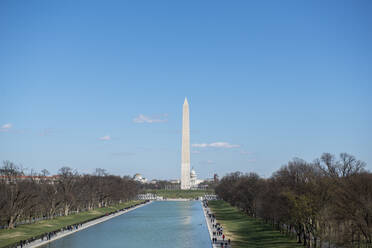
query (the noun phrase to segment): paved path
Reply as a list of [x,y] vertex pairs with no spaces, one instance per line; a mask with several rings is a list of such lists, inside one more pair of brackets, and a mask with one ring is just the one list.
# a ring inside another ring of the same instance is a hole
[[[54,241],[61,238],[79,231],[83,230],[92,226],[108,220],[131,211],[140,207],[142,207],[151,203],[153,202],[151,200],[150,202],[136,206],[132,208],[118,212],[117,213],[102,217],[85,223],[79,226],[78,229],[68,230],[63,231],[59,232],[53,236],[50,240],[43,239],[39,239],[29,243],[27,245],[23,245],[23,248],[32,248],[41,246]],[[17,246],[17,248],[19,248],[22,246]]]
[[[217,235],[217,229],[215,228],[213,228],[213,224],[217,223],[216,219],[214,218],[213,217],[211,218],[210,219],[209,214],[213,214],[208,206],[205,205],[203,201],[202,204],[204,214],[207,224],[209,233],[213,248],[220,248],[222,247],[227,248],[231,248],[231,246],[232,245],[228,244],[228,236],[227,238],[225,234],[225,239],[224,241],[222,235]],[[212,242],[213,238],[217,238],[217,242]],[[220,244],[223,243],[223,246]],[[214,223],[213,220],[213,218],[214,219]]]

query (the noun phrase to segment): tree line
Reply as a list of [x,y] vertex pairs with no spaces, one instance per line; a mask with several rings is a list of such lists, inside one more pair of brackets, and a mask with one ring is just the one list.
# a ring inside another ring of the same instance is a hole
[[30,223],[36,220],[53,218],[57,216],[66,216],[72,213],[89,210],[99,207],[103,207],[119,203],[133,199],[138,193],[139,188],[137,183],[127,176],[123,177],[110,175],[103,169],[96,169],[95,173],[91,174],[80,174],[68,167],[62,167],[59,171],[58,175],[51,177],[47,176],[48,172],[44,169],[41,174],[30,173],[32,174],[26,177],[22,168],[9,161],[4,161],[3,165],[0,169],[0,226],[6,227],[10,229],[15,227],[16,223]]
[[282,232],[288,235],[296,235],[298,242],[307,247],[372,247],[372,173],[365,170],[365,163],[348,154],[343,153],[338,157],[325,152],[321,157],[309,163],[301,159],[296,158],[284,165],[269,178],[262,178],[255,173],[244,174],[240,172],[231,173],[222,178],[215,190],[219,197],[242,210],[248,215],[255,218],[260,218],[267,223],[271,224]]

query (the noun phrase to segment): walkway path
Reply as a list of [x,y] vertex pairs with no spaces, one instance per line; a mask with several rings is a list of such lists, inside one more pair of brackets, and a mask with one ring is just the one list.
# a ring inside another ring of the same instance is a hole
[[203,210],[207,224],[209,233],[210,234],[210,238],[212,242],[212,247],[215,248],[231,248],[231,246],[228,241],[229,239],[223,232],[223,228],[220,224],[216,226],[216,219],[214,215],[208,206],[208,202],[203,200],[202,204]]
[[[74,233],[90,227],[92,226],[108,220],[110,219],[126,213],[149,204],[153,202],[151,200],[150,202],[143,204],[138,205],[132,208],[125,210],[106,216],[85,223],[80,225],[74,225],[78,228],[72,228],[72,230],[66,230],[59,232],[52,236],[49,240],[43,239],[39,239],[22,246],[23,248],[32,248],[41,246],[54,241],[61,238]],[[17,248],[20,248],[21,246],[17,246]]]

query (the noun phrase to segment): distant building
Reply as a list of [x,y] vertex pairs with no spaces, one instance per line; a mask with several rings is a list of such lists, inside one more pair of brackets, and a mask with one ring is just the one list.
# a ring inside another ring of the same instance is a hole
[[179,190],[181,185],[180,182],[180,180],[177,180],[173,179],[175,180],[170,180],[164,185],[164,189],[169,190]]
[[133,176],[133,180],[138,182],[141,183],[147,183],[147,179],[140,174],[138,173],[137,173]]
[[137,197],[138,200],[163,200],[163,197],[162,196],[158,196],[155,194],[149,193],[145,193],[147,194],[138,194]]
[[199,184],[203,182],[204,180],[197,179],[197,175],[194,169],[193,167],[190,173],[190,183],[191,189],[198,189]]
[[215,179],[214,178],[208,178],[203,181],[211,183],[215,182]]
[[176,179],[171,179],[173,180],[169,180],[170,183],[175,184],[180,184],[180,180]]

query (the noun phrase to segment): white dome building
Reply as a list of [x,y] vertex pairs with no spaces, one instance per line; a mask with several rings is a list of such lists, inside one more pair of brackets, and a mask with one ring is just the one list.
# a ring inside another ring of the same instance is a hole
[[147,179],[142,176],[142,175],[138,173],[133,176],[133,180],[141,183],[147,183]]
[[203,180],[199,180],[198,181],[196,172],[193,167],[192,170],[190,172],[190,183],[191,189],[197,189],[199,184],[204,181]]

